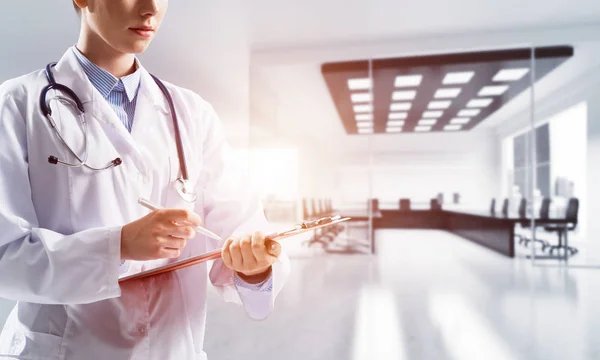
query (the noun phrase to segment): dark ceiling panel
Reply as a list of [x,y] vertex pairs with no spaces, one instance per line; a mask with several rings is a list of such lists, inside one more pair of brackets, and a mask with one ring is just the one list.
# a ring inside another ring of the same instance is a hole
[[[529,88],[530,80],[530,72],[517,81],[493,81],[494,77],[502,70],[513,69],[529,69],[531,65],[531,48],[475,52],[372,60],[373,133],[385,133],[390,115],[390,105],[401,101],[391,101],[394,91],[416,91],[415,99],[404,101],[412,103],[404,121],[401,132],[414,132],[425,111],[436,111],[428,108],[431,101],[451,101],[449,108],[437,110],[443,112],[442,116],[437,118],[430,131],[444,131],[445,126],[458,116],[459,112],[466,109],[469,102],[474,99],[493,99],[490,105],[479,109],[480,113],[475,116],[468,117],[468,123],[461,125],[460,131],[467,131],[473,128],[525,90]],[[353,61],[322,64],[321,70],[347,134],[357,134],[357,122],[353,106],[358,104],[351,102],[351,94],[370,92],[370,90],[350,90],[347,80],[369,78],[369,61]],[[535,72],[536,82],[573,56],[572,46],[555,46],[535,49]],[[474,72],[473,77],[465,84],[444,85],[443,81],[448,73]],[[419,75],[423,78],[418,86],[395,87],[395,81],[397,76]],[[487,86],[500,86],[505,85],[509,87],[502,95],[479,96],[481,89]],[[460,88],[458,96],[452,98],[436,99],[435,94],[440,89],[455,89]],[[368,101],[359,104],[370,104]]]

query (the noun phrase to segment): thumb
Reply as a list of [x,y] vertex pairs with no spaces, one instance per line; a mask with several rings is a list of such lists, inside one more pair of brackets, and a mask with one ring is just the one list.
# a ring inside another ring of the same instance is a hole
[[281,253],[281,246],[278,242],[271,240],[267,240],[267,245],[266,243],[268,253],[273,256],[275,257],[279,257]]

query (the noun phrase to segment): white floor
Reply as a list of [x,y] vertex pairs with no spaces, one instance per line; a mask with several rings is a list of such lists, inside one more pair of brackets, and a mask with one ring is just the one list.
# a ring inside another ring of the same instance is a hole
[[206,348],[210,359],[220,360],[239,359],[284,359],[289,360],[336,359],[365,360],[396,359],[469,360],[518,359],[600,359],[600,270],[567,269],[551,265],[532,267],[529,261],[521,259],[509,259],[443,231],[382,230],[377,232],[378,256],[304,255],[293,258],[291,278],[276,304],[275,312],[265,322],[254,322],[245,317],[241,309],[225,303],[212,291],[210,298]]

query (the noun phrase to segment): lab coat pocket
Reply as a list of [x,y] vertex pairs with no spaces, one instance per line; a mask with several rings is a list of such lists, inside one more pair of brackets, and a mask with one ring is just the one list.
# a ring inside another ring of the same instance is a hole
[[62,341],[62,337],[44,333],[39,333],[26,330],[14,332],[12,339],[8,339],[10,343],[8,348],[9,350],[7,354],[0,354],[0,358],[5,355],[10,356],[16,356],[17,359],[44,360],[58,360],[63,358],[61,350]]

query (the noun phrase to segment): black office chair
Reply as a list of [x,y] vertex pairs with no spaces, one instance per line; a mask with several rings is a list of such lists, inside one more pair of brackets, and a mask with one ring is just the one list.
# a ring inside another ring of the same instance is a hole
[[411,206],[411,202],[410,199],[400,199],[399,204],[399,209],[402,211],[409,211]]
[[370,199],[368,202],[368,210],[372,211],[373,212],[377,212],[379,209],[379,200],[377,199]]
[[518,214],[520,219],[526,218],[527,202],[528,201],[524,198],[521,198],[518,209]]
[[302,207],[303,217],[301,217],[305,220],[309,220],[311,217],[311,213],[309,209],[308,200],[305,198],[303,198],[302,201]]
[[[539,218],[544,220],[549,218],[549,214],[551,202],[550,198],[543,198],[540,209]],[[533,241],[542,245],[542,249],[543,251],[551,245],[546,241],[538,239],[533,239]],[[531,225],[529,221],[528,223],[521,225],[523,229],[531,229]],[[523,238],[526,247],[532,240],[528,238]]]
[[320,216],[320,210],[316,199],[314,198],[311,199],[312,209],[312,218],[314,219],[318,219]]
[[496,199],[494,198],[492,198],[490,208],[490,212],[493,216],[495,214],[496,206]]
[[330,214],[328,209],[326,206],[326,204],[325,199],[319,199],[319,203],[321,211],[321,216],[329,216]]
[[502,215],[506,217],[508,216],[509,208],[509,202],[508,198],[506,198],[503,200],[502,211]]
[[431,210],[436,211],[438,211],[442,209],[440,204],[436,198],[434,198],[430,200],[430,206]]
[[565,235],[567,231],[573,231],[577,228],[578,218],[579,200],[576,198],[571,198],[568,202],[565,217],[567,219],[568,223],[564,225],[549,225],[544,227],[544,230],[548,232],[557,232],[559,241],[558,245],[549,246],[550,254],[551,254],[556,250],[564,249],[569,252],[574,255],[579,251],[575,248],[570,246],[566,246],[563,242],[563,235]]
[[[526,214],[527,202],[525,198],[521,198],[520,203],[519,201],[518,213],[519,219],[524,219],[526,218]],[[521,244],[525,243],[528,239],[527,239],[521,234],[519,234],[515,233],[515,237],[519,239],[519,244]],[[524,229],[525,227],[522,222],[519,222],[519,225],[520,229]]]

